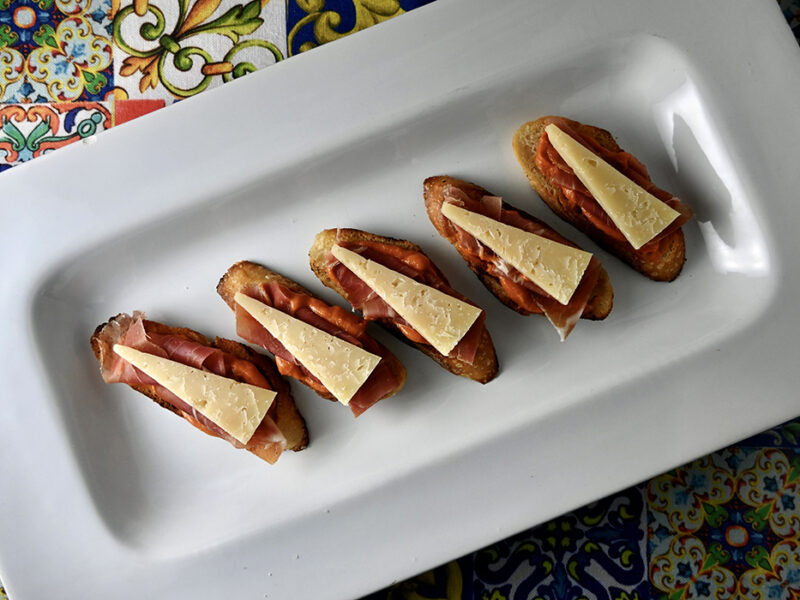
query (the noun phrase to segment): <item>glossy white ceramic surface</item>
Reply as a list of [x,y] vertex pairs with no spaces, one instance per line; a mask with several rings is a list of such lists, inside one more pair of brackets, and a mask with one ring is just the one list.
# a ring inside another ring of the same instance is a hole
[[[800,414],[794,301],[798,291],[796,100],[800,95],[797,48],[776,7],[739,0],[664,3],[575,1],[570,4],[441,0],[401,18],[268,69],[13,170],[1,176],[5,331],[0,368],[4,382],[5,451],[0,456],[0,570],[12,598],[115,597],[349,598],[387,585]],[[377,332],[409,368],[407,387],[358,418],[297,384],[292,387],[310,428],[312,445],[272,466],[200,433],[124,386],[103,384],[87,341],[95,326],[120,311],[145,310],[151,318],[213,335],[234,336],[233,317],[213,288],[231,263],[250,258],[283,272],[333,302],[339,299],[317,282],[307,265],[307,251],[317,231],[337,225],[413,240],[425,248],[458,288],[486,308],[501,365],[501,376],[485,386],[451,376],[420,354]],[[543,114],[560,114],[605,127],[647,164],[655,182],[685,198],[698,217],[686,227],[688,262],[674,284],[650,283],[555,218],[530,189],[510,149],[515,128]],[[601,257],[615,287],[615,308],[605,322],[580,322],[565,344],[544,318],[523,318],[499,305],[429,224],[422,203],[422,180],[443,173],[471,180],[544,219]],[[75,173],[84,160],[94,164],[92,186]],[[749,43],[735,62],[727,52],[731,39]]]

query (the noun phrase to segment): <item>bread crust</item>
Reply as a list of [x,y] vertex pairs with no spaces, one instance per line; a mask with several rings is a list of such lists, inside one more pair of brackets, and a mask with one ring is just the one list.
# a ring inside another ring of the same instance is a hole
[[[230,267],[222,277],[217,286],[217,292],[231,309],[235,310],[235,302],[234,297],[236,293],[251,286],[274,281],[294,292],[308,295],[318,299],[320,298],[292,280],[260,264],[249,261],[239,261]],[[395,377],[400,383],[391,393],[381,399],[389,397],[401,389],[405,383],[407,375],[405,367],[400,362],[392,353],[376,340],[377,344],[386,350],[383,357]],[[328,391],[321,391],[314,388],[319,395],[329,400],[336,401],[335,397]],[[301,382],[309,385],[306,381]]]
[[[499,369],[495,349],[488,329],[484,327],[475,359],[472,364],[440,354],[433,346],[412,341],[403,334],[391,318],[380,318],[375,321],[402,341],[424,353],[450,372],[485,384],[495,378]],[[382,236],[354,229],[343,228],[324,230],[317,235],[309,252],[309,258],[311,269],[324,285],[339,293],[343,298],[347,298],[345,291],[329,274],[327,268],[327,258],[332,248],[338,241],[347,242],[375,242],[399,247],[407,250],[425,254],[419,246],[409,241]],[[434,265],[438,274],[450,285],[443,273]]]
[[[200,333],[185,327],[175,327],[148,320],[143,320],[147,332],[172,335],[206,346],[219,349],[236,357],[252,363],[267,380],[272,388],[277,394],[275,400],[275,423],[284,435],[287,443],[286,450],[299,451],[307,447],[309,440],[308,432],[305,421],[296,406],[288,383],[280,374],[275,366],[269,359],[238,342],[224,338],[216,337],[213,341]],[[103,365],[108,346],[101,341],[100,334],[104,328],[116,320],[126,316],[120,313],[97,327],[90,339],[90,344],[96,358]],[[181,412],[169,403],[161,399],[157,385],[127,384],[132,388],[155,401],[159,405],[180,416]],[[247,449],[269,463],[275,463],[281,452],[262,448]]]
[[[469,267],[495,296],[508,307],[523,315],[533,314],[517,304],[506,294],[499,279],[474,265],[461,251],[456,242],[457,237],[455,228],[441,211],[446,196],[444,191],[450,186],[455,187],[473,199],[478,200],[485,196],[492,196],[490,192],[476,184],[444,175],[427,178],[424,183],[424,198],[427,213],[432,223],[439,233],[459,250]],[[580,318],[592,320],[602,320],[609,314],[613,306],[613,289],[607,272],[601,267],[595,287]],[[504,208],[516,211],[524,217],[551,229],[547,224],[503,201]]]
[[[594,226],[577,205],[568,200],[559,186],[552,185],[534,163],[540,139],[546,126],[554,119],[559,119],[563,117],[545,116],[524,124],[514,134],[512,144],[516,156],[532,187],[544,201],[557,215],[583,232],[599,245],[622,260],[647,277],[656,281],[673,281],[681,271],[685,260],[685,241],[682,229],[678,228],[664,240],[665,250],[655,261],[639,253],[626,241],[616,240]],[[604,147],[614,152],[622,150],[609,131],[568,119],[563,119],[578,132],[594,139]]]

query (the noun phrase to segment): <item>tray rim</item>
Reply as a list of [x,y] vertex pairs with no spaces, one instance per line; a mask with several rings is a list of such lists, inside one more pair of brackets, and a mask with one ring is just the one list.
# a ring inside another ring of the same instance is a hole
[[[304,70],[320,71],[328,56],[336,54],[337,59],[344,60],[352,59],[361,50],[369,48],[379,39],[391,47],[396,48],[407,34],[421,38],[425,31],[434,30],[444,22],[452,23],[451,16],[458,14],[471,16],[483,15],[487,22],[496,25],[511,13],[510,8],[500,14],[481,6],[479,0],[462,0],[461,6],[454,1],[441,0],[396,20],[382,25],[381,31],[368,30],[356,36],[325,49],[319,49],[305,56],[295,57],[290,63],[296,66],[288,68],[284,65],[273,67],[262,75],[252,76],[233,86],[225,86],[207,94],[207,99],[201,97],[190,103],[183,103],[142,119],[140,125],[134,124],[104,133],[102,145],[110,145],[112,139],[126,139],[125,144],[151,134],[155,128],[181,122],[184,127],[191,127],[191,122],[211,106],[264,86],[272,85],[272,80],[285,79],[296,83]],[[11,193],[10,197],[40,188],[45,188],[45,203],[53,201],[53,190],[48,184],[38,181],[46,176],[57,179],[57,174],[68,172],[72,163],[80,158],[81,151],[92,151],[91,144],[81,148],[76,145],[74,149],[66,149],[3,173],[1,180]],[[664,37],[691,55],[710,45],[707,39],[704,44],[698,43],[691,37],[701,30],[702,18],[689,20],[693,25],[687,29],[685,20],[676,18],[673,14],[664,15],[665,10],[657,7],[635,9],[652,17],[659,13],[661,17],[648,24],[649,33]],[[715,9],[726,10],[732,13],[747,12],[751,17],[750,26],[777,31],[779,24],[785,26],[777,9],[755,8],[740,0],[734,11],[728,3],[717,0],[697,9],[689,0],[681,0],[681,9],[685,11],[696,10],[700,17],[711,18]],[[788,42],[794,43],[787,29],[782,36],[767,36],[761,43],[760,51],[769,53],[779,63],[797,59],[796,44],[793,52],[789,50]],[[395,576],[409,575],[453,556],[442,547],[428,553],[423,559],[420,555],[413,563],[395,571]],[[3,299],[2,306],[16,316],[29,316],[25,306],[30,306],[31,296],[39,287],[28,280],[27,294],[19,298]],[[800,90],[800,81],[795,77],[781,80],[784,91],[783,101],[776,99],[773,103],[777,109],[773,114],[773,119],[780,114],[790,114],[789,98]],[[25,593],[25,580],[37,575],[33,563],[22,572],[13,569],[6,577],[10,594]],[[784,276],[781,282],[781,293],[785,299],[797,290],[796,277],[788,277],[799,268],[789,264],[783,264]],[[47,422],[46,411],[39,409],[24,414],[17,409],[12,409],[12,416],[17,423]],[[776,424],[773,419],[780,414],[800,413],[800,408],[783,398],[783,403],[767,418],[761,417],[763,423]],[[365,592],[374,585],[362,581],[353,586],[353,582],[337,582],[346,586],[335,590],[328,588],[327,593],[349,593],[353,591]],[[788,232],[779,228],[775,232],[782,251],[797,250],[797,243],[788,239]],[[27,350],[30,346],[21,338],[27,330],[26,323],[13,325],[11,339]],[[797,175],[787,174],[786,179],[771,183],[771,187],[777,191],[790,189],[793,182],[796,190]],[[788,174],[791,163],[788,157],[782,159],[774,148],[770,155],[774,165]],[[609,2],[604,18],[609,19],[628,10],[635,10],[634,6],[626,7]],[[9,481],[20,481],[9,473],[19,474],[19,467],[9,465],[7,460],[0,459],[1,472],[9,477]],[[12,267],[10,281],[15,284],[25,281],[26,272],[20,267]],[[720,50],[712,51],[699,61],[707,66],[714,64],[714,60],[720,60]],[[64,248],[78,249],[80,245],[75,243],[83,232],[77,230],[72,233],[73,239],[62,242]],[[576,494],[571,506],[564,504],[554,514],[584,504],[585,497]],[[462,542],[477,547],[486,541],[483,537],[470,534]],[[791,314],[787,301],[778,299],[775,309],[779,314]],[[10,562],[19,563],[19,561],[10,561],[9,552],[5,547],[0,547],[0,564],[5,565]],[[781,70],[777,68],[762,74],[762,79],[775,81]],[[121,561],[131,558],[130,554],[109,544],[106,549],[115,548]],[[754,99],[751,92],[743,94],[739,104],[752,104]],[[20,219],[25,219],[25,212],[14,206],[10,216]],[[0,519],[0,531],[7,532],[13,530],[7,519]],[[455,466],[451,466],[453,473],[458,473],[467,468],[467,463],[456,462]],[[181,206],[188,206],[192,200],[187,193],[187,197],[178,199],[176,210]],[[728,19],[725,24],[732,26],[724,35],[736,35],[734,19]],[[730,70],[721,69],[720,82],[714,82],[716,87],[730,74]],[[89,201],[86,207],[77,207],[78,217],[83,210],[88,212],[95,208]],[[19,230],[24,231],[36,231],[35,224],[28,222]],[[63,440],[62,433],[52,428],[53,441]],[[153,573],[163,576],[164,564],[152,568]],[[391,490],[380,490],[371,492],[381,497],[391,494]],[[700,451],[700,447],[684,453],[686,459]],[[41,536],[43,532],[32,530],[29,542],[33,542],[35,536]],[[71,476],[81,476],[68,471],[63,474],[64,482]],[[198,560],[198,564],[206,563],[214,552]],[[498,530],[496,538],[514,531],[508,530]],[[421,502],[425,500],[425,495],[418,491],[415,498]],[[741,433],[736,433],[727,443],[733,442],[742,437]],[[258,163],[249,163],[246,168],[257,169]],[[3,373],[9,376],[8,367],[3,367]],[[4,348],[4,356],[10,353],[9,348]],[[17,437],[9,436],[12,441],[17,441]],[[29,558],[34,561],[34,554],[30,553]],[[523,6],[524,2],[517,2],[517,6]],[[652,474],[659,473],[661,469],[656,469]],[[432,474],[420,474],[425,478]],[[784,139],[791,138],[786,132]],[[353,516],[344,516],[345,521]],[[112,570],[111,575],[120,575]],[[245,552],[250,543],[244,545]],[[679,26],[685,29],[679,33]],[[672,7],[676,13],[681,11]],[[98,550],[104,548],[100,543]],[[593,3],[583,2],[587,6]],[[7,213],[7,206],[2,210]],[[446,516],[446,511],[439,516]],[[8,249],[4,243],[3,250]],[[462,22],[462,27],[468,26]]]

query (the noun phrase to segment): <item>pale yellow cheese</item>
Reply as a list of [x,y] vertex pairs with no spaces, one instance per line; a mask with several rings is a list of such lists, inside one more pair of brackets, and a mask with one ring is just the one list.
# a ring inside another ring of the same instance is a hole
[[476,307],[386,267],[338,245],[333,245],[332,254],[367,285],[406,321],[439,352],[444,355],[448,355],[470,329],[482,312]]
[[566,306],[576,290],[591,259],[592,254],[503,223],[478,213],[466,210],[451,203],[445,203],[442,208],[442,214],[454,223],[469,233],[562,304]]
[[243,444],[247,444],[266,414],[276,395],[275,391],[244,383],[155,355],[143,352],[127,346],[116,344],[113,348],[115,353],[149,376],[229,434]]
[[380,357],[265,304],[241,293],[237,293],[234,300],[261,324],[274,337],[343,404],[348,405],[353,396],[369,377],[380,361]]
[[570,167],[629,242],[637,250],[655,237],[679,216],[679,213],[657,198],[553,124],[549,124],[545,129],[552,145]]

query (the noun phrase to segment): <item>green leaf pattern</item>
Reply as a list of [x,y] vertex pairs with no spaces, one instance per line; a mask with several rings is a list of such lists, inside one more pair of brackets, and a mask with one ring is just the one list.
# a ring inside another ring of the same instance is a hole
[[44,24],[33,34],[33,40],[37,45],[54,49],[59,50],[58,44],[56,40],[56,32],[50,25]]
[[647,499],[651,515],[650,534],[651,544],[650,563],[651,583],[663,599],[686,600],[703,597],[708,593],[718,599],[766,600],[765,590],[771,589],[770,598],[800,599],[800,457],[780,448],[735,447],[691,463],[650,481],[647,487]]
[[[137,29],[143,40],[130,40],[125,38],[127,30],[123,25],[126,20],[135,16],[132,7],[127,7],[117,13],[113,26],[114,43],[130,56],[123,60],[119,78],[139,76],[138,86],[141,93],[161,85],[176,98],[185,98],[205,90],[216,79],[221,82],[237,78],[256,70],[251,61],[238,59],[237,53],[248,48],[269,56],[268,60],[281,61],[284,57],[282,51],[274,43],[261,39],[243,39],[257,32],[263,24],[262,10],[269,0],[254,0],[228,7],[217,16],[219,2],[207,0],[179,0],[178,19],[170,32],[166,31],[163,13],[154,3],[146,5],[147,12],[155,18],[156,24],[148,23]],[[193,44],[192,39],[201,35],[213,35],[226,40],[231,46],[226,49],[223,44],[203,42],[203,47]],[[138,47],[151,47],[150,51],[139,51]]]
[[5,24],[0,27],[0,49],[2,49],[11,46],[17,42],[19,38],[17,33],[12,30],[9,24]]
[[111,125],[111,115],[107,107],[100,103],[81,103],[14,105],[0,106],[0,157],[7,163],[23,162],[47,152],[64,146],[80,139],[84,139]]
[[259,17],[260,11],[260,0],[253,0],[245,5],[238,5],[233,7],[220,17],[208,23],[193,30],[193,35],[200,33],[214,33],[226,36],[236,45],[239,41],[240,36],[251,34],[263,24],[263,19]]

